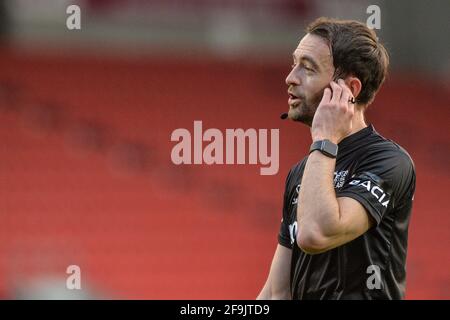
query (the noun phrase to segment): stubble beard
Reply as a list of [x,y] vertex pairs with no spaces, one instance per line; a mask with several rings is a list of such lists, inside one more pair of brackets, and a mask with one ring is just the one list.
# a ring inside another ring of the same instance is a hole
[[322,98],[323,91],[314,96],[313,98],[308,100],[305,96],[299,96],[300,102],[296,103],[295,105],[291,105],[289,110],[288,115],[291,120],[301,122],[310,127],[311,127],[314,116]]

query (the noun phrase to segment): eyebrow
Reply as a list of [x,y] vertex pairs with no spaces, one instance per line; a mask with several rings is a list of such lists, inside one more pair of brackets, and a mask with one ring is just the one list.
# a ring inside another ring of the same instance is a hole
[[[300,59],[300,60],[304,60],[307,61],[312,64],[312,65],[315,69],[320,70],[320,68],[318,64],[311,56],[307,55],[303,55]],[[295,54],[292,55],[295,62],[296,58]]]

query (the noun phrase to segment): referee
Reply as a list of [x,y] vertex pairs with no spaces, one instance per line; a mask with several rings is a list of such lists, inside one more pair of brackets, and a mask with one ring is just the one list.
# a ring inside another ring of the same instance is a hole
[[257,299],[403,299],[405,292],[406,264],[408,230],[415,188],[415,171],[413,162],[407,152],[396,143],[381,136],[372,125],[366,124],[364,114],[385,79],[389,62],[387,53],[374,32],[360,22],[319,18],[307,27],[307,32],[294,52],[292,69],[286,79],[289,98],[288,118],[310,126],[312,142],[309,155],[292,167],[287,177],[285,186],[283,212],[277,246],[266,282]]

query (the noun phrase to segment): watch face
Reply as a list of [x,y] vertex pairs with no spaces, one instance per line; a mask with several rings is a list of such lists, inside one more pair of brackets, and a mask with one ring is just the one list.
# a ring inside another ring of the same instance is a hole
[[312,144],[310,149],[310,153],[315,150],[318,150],[328,157],[335,158],[337,157],[338,147],[338,146],[330,141],[325,139],[326,140],[317,141]]
[[329,154],[331,156],[335,157],[337,156],[337,152],[338,146],[335,144],[327,140],[324,140],[322,144],[322,150]]

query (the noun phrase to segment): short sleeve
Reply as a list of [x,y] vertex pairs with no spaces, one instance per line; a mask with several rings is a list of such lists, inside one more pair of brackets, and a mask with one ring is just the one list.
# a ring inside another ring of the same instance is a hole
[[415,177],[414,166],[412,161],[408,154],[399,149],[392,150],[388,149],[369,153],[364,157],[356,168],[353,175],[344,184],[340,189],[336,190],[337,197],[349,197],[358,201],[374,219],[378,226],[388,210],[402,205],[404,201],[413,197],[415,185]]

